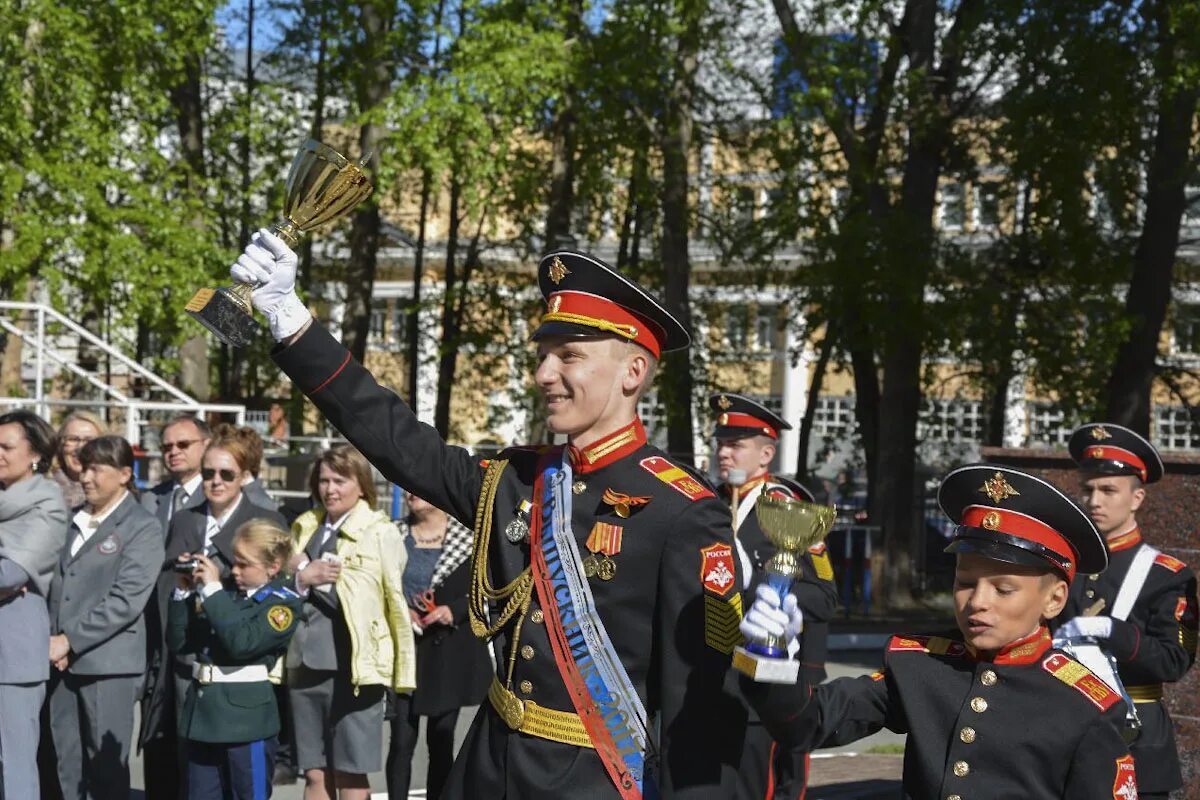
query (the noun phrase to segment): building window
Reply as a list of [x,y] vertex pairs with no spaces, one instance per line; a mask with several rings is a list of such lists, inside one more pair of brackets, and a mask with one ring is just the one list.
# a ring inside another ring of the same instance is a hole
[[370,322],[369,343],[374,349],[389,351],[401,351],[404,347],[406,338],[407,316],[404,312],[403,299],[374,299],[372,303]]
[[1200,354],[1200,305],[1192,304],[1180,304],[1175,307],[1173,323],[1174,347],[1176,353],[1183,354]]
[[941,188],[941,197],[939,207],[940,224],[943,229],[950,230],[962,230],[966,216],[965,195],[962,184],[956,183],[946,183]]
[[1066,425],[1064,413],[1047,403],[1030,403],[1028,413],[1028,444],[1056,448],[1065,446],[1073,429]]
[[1200,185],[1190,184],[1185,187],[1185,208],[1183,222],[1189,225],[1200,225]]
[[975,219],[976,227],[983,229],[996,229],[1000,224],[1000,188],[998,184],[992,183],[986,183],[977,187],[975,191]]
[[927,400],[923,406],[917,427],[917,440],[929,440],[943,442],[982,442],[984,431],[984,417],[982,405],[979,401],[967,400]]
[[1154,440],[1158,447],[1165,450],[1192,450],[1200,448],[1200,431],[1193,421],[1191,410],[1184,406],[1173,406],[1159,405],[1155,407],[1154,432]]
[[749,316],[748,307],[741,305],[727,307],[725,318],[725,343],[728,348],[738,352],[746,351],[749,332]]
[[778,310],[776,305],[759,305],[756,310],[755,325],[755,345],[758,350],[774,352],[778,349],[777,342],[781,332],[778,325]]
[[844,435],[854,427],[854,397],[850,396],[838,397],[822,396],[817,398],[813,421],[813,433],[826,438],[839,437]]
[[751,226],[754,222],[756,206],[756,190],[751,187],[737,187],[735,194],[735,219],[738,226],[744,228]]

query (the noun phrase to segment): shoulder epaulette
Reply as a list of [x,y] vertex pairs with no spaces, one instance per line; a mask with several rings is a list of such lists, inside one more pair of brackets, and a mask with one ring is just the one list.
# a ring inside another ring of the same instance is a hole
[[1167,569],[1173,573],[1178,573],[1187,565],[1180,560],[1164,553],[1159,553],[1155,559],[1154,563]]
[[299,595],[288,587],[284,586],[279,586],[274,588],[273,593],[272,591],[273,596],[285,599],[299,599]]
[[935,655],[962,656],[967,653],[965,645],[961,642],[938,636],[897,635],[892,637],[888,645],[888,652],[923,652]]
[[650,456],[638,462],[642,468],[692,501],[715,496],[714,491],[704,483],[702,478],[691,473],[685,468],[676,464],[662,456]]
[[1042,662],[1043,669],[1065,684],[1074,688],[1094,705],[1102,711],[1106,711],[1121,699],[1119,694],[1082,664],[1063,653],[1059,652],[1048,655]]
[[267,585],[257,591],[252,597],[255,601],[261,601],[273,593],[274,587]]

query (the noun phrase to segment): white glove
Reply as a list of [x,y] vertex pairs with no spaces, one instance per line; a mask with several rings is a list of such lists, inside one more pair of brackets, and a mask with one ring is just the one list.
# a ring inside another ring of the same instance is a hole
[[250,284],[255,287],[252,296],[253,306],[267,318],[273,336],[278,342],[298,332],[311,318],[311,314],[295,292],[297,256],[279,237],[264,228],[255,233],[243,253],[231,268],[230,273],[234,281]]
[[1078,616],[1061,625],[1054,634],[1054,639],[1068,639],[1084,637],[1089,637],[1097,639],[1108,639],[1112,633],[1112,616]]
[[755,601],[739,625],[740,632],[750,641],[761,640],[769,636],[782,636],[789,641],[796,638],[803,629],[803,613],[798,607],[796,597],[790,593],[784,598],[781,606],[779,594],[771,587],[764,583],[757,587]]

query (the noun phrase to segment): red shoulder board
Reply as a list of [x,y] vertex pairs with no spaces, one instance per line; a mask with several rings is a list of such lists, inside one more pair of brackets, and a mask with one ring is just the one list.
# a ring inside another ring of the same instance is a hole
[[1115,763],[1116,767],[1113,788],[1113,800],[1137,800],[1138,796],[1134,759],[1132,755],[1126,755],[1117,759]]
[[731,545],[718,542],[700,550],[701,559],[700,572],[700,579],[703,586],[718,597],[723,597],[735,588],[736,581],[735,564]]
[[966,646],[961,642],[937,636],[893,636],[889,643],[888,651],[912,651],[929,653],[934,655],[963,656],[966,652]]
[[708,497],[714,497],[714,493],[684,469],[673,464],[665,458],[658,456],[652,456],[641,460],[640,466],[663,482],[693,501]]
[[927,652],[927,643],[930,637],[924,636],[893,636],[889,642],[888,647],[888,651],[892,652],[903,651],[910,651]]
[[1164,553],[1160,553],[1155,559],[1155,564],[1162,566],[1174,573],[1180,572],[1187,564],[1178,559]]
[[1042,660],[1043,669],[1067,685],[1073,687],[1102,711],[1107,711],[1120,699],[1119,695],[1085,666],[1061,653],[1053,653]]

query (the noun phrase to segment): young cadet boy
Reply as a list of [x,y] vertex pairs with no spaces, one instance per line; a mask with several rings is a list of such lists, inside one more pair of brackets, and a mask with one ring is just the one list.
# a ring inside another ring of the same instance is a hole
[[[776,551],[759,524],[754,505],[762,494],[814,502],[813,494],[800,483],[769,474],[769,467],[774,460],[780,432],[792,428],[785,420],[756,401],[735,393],[716,393],[708,399],[713,414],[720,496],[731,505],[737,492],[736,516],[734,522],[736,548],[743,570],[743,601],[747,606],[753,599],[753,587],[763,579],[765,566]],[[752,708],[747,709],[748,716],[738,779],[738,797],[753,800],[801,797],[805,790],[809,761],[807,752],[778,747]],[[807,625],[798,656],[808,684],[815,685],[823,681],[828,621],[836,611],[838,600],[829,558],[822,541],[802,557],[802,574],[791,587]],[[730,689],[736,693],[737,672],[729,671]]]
[[547,307],[534,334],[539,358],[534,381],[545,403],[547,428],[566,437],[566,446],[513,448],[484,463],[463,448],[450,446],[394,393],[379,383],[312,318],[295,293],[296,256],[280,239],[262,230],[231,270],[234,279],[256,285],[253,300],[281,345],[273,354],[277,363],[386,478],[459,518],[476,522],[470,613],[475,634],[490,640],[497,667],[491,689],[456,759],[442,798],[640,798],[658,791],[663,798],[728,798],[732,795],[742,732],[728,721],[739,701],[724,688],[742,608],[729,511],[702,477],[647,442],[636,401],[650,384],[661,353],[690,345],[688,330],[645,291],[596,258],[564,250],[546,255],[538,266],[537,281]]
[[[883,670],[870,676],[838,679],[811,690],[803,685],[772,687],[742,682],[777,738],[800,746],[834,746],[857,740],[884,727],[908,735],[904,763],[904,788],[909,798],[959,800],[1024,798],[1082,800],[1132,800],[1138,796],[1134,764],[1121,733],[1126,708],[1119,695],[1082,665],[1054,648],[1045,622],[1060,613],[1076,571],[1102,572],[1108,561],[1102,538],[1087,516],[1063,494],[1043,480],[1006,467],[979,465],[960,468],[946,476],[938,492],[941,508],[958,526],[948,550],[957,554],[954,601],[959,633],[953,636],[894,636],[888,644]],[[741,627],[748,637],[800,628],[801,621],[792,601],[780,608],[777,595],[765,586]]]
[[1116,659],[1119,676],[1134,703],[1141,726],[1138,737],[1129,745],[1136,762],[1141,800],[1163,800],[1183,783],[1171,720],[1163,701],[1163,683],[1179,681],[1197,659],[1197,583],[1193,572],[1183,562],[1144,543],[1136,514],[1146,500],[1146,486],[1160,480],[1164,471],[1158,452],[1149,442],[1131,430],[1112,424],[1087,424],[1074,431],[1067,445],[1070,453],[1080,470],[1083,506],[1103,536],[1110,555],[1110,567],[1101,574],[1082,574],[1072,587],[1055,636],[1095,638]]

